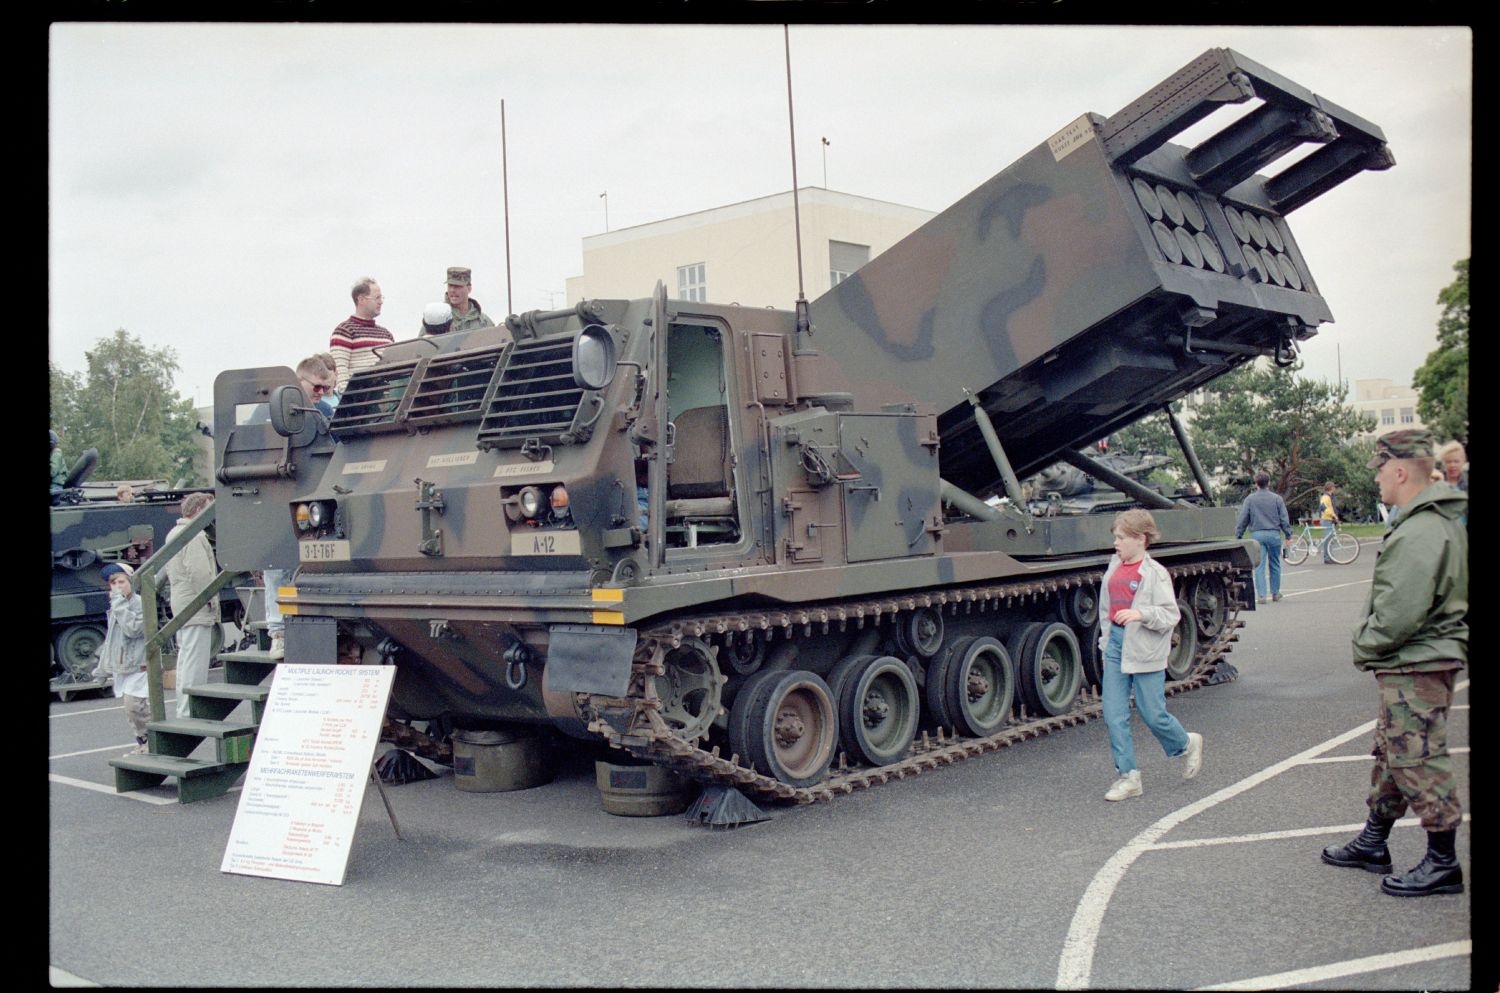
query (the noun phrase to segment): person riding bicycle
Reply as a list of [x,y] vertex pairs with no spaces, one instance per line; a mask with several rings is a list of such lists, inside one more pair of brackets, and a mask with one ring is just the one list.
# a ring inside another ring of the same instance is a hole
[[1334,482],[1330,481],[1324,484],[1323,492],[1319,499],[1319,516],[1324,521],[1325,532],[1320,548],[1323,564],[1333,564],[1329,554],[1329,545],[1340,519],[1335,507],[1333,496],[1336,488]]

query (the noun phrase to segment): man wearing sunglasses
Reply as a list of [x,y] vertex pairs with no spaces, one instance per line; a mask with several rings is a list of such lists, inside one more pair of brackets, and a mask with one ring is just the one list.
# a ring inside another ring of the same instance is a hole
[[337,370],[332,355],[326,352],[316,354],[301,361],[298,365],[296,371],[303,392],[307,399],[313,401],[313,405],[327,417],[331,418],[334,410],[333,393],[337,380]]
[[1368,818],[1362,833],[1344,846],[1327,846],[1321,857],[1328,864],[1390,874],[1394,865],[1386,841],[1393,824],[1411,808],[1420,818],[1428,839],[1427,855],[1411,871],[1382,879],[1382,892],[1398,897],[1462,892],[1463,876],[1454,848],[1462,813],[1447,743],[1446,722],[1458,673],[1468,662],[1468,530],[1459,522],[1466,509],[1467,495],[1444,483],[1430,481],[1434,458],[1431,432],[1407,428],[1381,435],[1367,467],[1374,470],[1382,501],[1401,510],[1383,539],[1363,617],[1352,633],[1354,666],[1375,675],[1378,700]]

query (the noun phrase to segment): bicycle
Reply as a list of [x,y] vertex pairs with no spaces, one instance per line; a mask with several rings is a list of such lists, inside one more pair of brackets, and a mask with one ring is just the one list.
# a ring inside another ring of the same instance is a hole
[[[1287,563],[1294,566],[1302,564],[1314,550],[1321,545],[1324,536],[1313,534],[1314,527],[1323,527],[1318,520],[1304,518],[1299,521],[1303,529],[1294,536],[1284,549],[1283,557]],[[1338,564],[1350,564],[1358,557],[1360,546],[1357,539],[1339,529],[1339,525],[1336,521],[1333,525],[1335,532],[1329,542],[1327,553],[1330,560]]]

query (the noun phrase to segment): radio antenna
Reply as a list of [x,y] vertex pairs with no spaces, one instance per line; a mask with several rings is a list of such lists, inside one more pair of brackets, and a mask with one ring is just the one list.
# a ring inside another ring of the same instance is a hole
[[796,154],[789,39],[789,25],[783,24],[787,81],[789,133],[790,137],[794,212],[794,227],[797,259],[798,293],[796,304],[796,326],[797,342],[795,348],[800,350],[803,336],[810,336],[811,332],[807,301],[804,294],[802,253],[800,238],[800,213],[796,164]]
[[508,183],[506,137],[505,100],[501,99],[502,133],[502,178],[507,290],[507,313],[514,313],[512,294],[510,237],[509,228],[508,201]]

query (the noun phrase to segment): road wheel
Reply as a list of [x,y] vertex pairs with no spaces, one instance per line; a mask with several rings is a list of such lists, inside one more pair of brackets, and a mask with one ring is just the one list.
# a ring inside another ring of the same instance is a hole
[[752,738],[751,721],[757,707],[762,704],[771,684],[779,677],[785,674],[785,670],[758,671],[743,681],[737,688],[728,721],[727,738],[731,754],[738,756],[742,764],[748,766],[752,764],[751,742]]
[[1328,545],[1328,556],[1337,564],[1351,564],[1359,555],[1359,541],[1351,535],[1340,532],[1334,535]]
[[993,637],[962,638],[952,646],[945,680],[949,712],[959,733],[975,737],[984,737],[997,731],[1009,718],[1015,695],[1015,673],[1012,661],[1004,646]]
[[955,729],[957,722],[950,705],[950,696],[947,691],[949,669],[954,655],[950,649],[929,660],[926,667],[922,696],[926,726],[930,729]]
[[90,624],[76,624],[64,628],[55,636],[54,649],[57,661],[65,673],[77,682],[91,681],[93,669],[97,663],[96,656],[105,638],[105,631],[101,626]]
[[1082,631],[1074,630],[1079,642],[1083,676],[1089,686],[1097,688],[1102,686],[1103,654],[1098,644],[1100,633],[1097,615],[1094,624]]
[[748,744],[754,767],[785,784],[799,788],[813,785],[823,778],[833,758],[838,740],[837,715],[831,691],[822,678],[808,671],[793,670],[779,673],[762,694],[757,694],[749,713],[750,737]]
[[1071,708],[1082,683],[1082,661],[1079,643],[1071,628],[1061,623],[1051,623],[1028,632],[1019,654],[1013,654],[1013,660],[1017,669],[1020,698],[1032,713],[1054,716],[1064,713]]
[[828,683],[837,705],[840,743],[849,756],[857,761],[876,766],[889,764],[904,757],[916,733],[921,707],[916,681],[906,663],[891,656],[855,656],[840,662],[830,674]]
[[1197,577],[1193,584],[1189,600],[1196,616],[1198,634],[1202,640],[1211,641],[1221,633],[1229,615],[1229,597],[1223,577],[1217,574],[1208,574]]
[[1197,651],[1199,624],[1189,603],[1185,600],[1178,600],[1178,607],[1181,615],[1171,637],[1171,644],[1166,672],[1167,680],[1174,681],[1184,679],[1193,671]]

